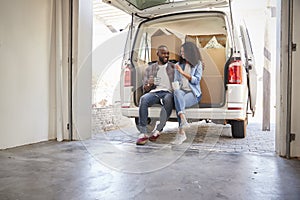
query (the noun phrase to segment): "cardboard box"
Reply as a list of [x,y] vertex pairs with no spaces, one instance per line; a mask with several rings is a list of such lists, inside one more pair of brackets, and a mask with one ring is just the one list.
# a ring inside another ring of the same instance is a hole
[[200,106],[218,106],[222,105],[225,100],[224,74],[224,68],[226,60],[225,54],[225,50],[224,48],[216,49],[206,49],[200,48],[200,52],[202,56],[203,61],[205,64],[205,68],[204,68],[200,85],[202,92],[202,98],[200,102]]
[[199,46],[203,48],[212,38],[214,36],[215,36],[219,44],[221,44],[224,48],[226,45],[227,38],[226,35],[222,34],[216,34],[214,35],[186,35],[185,41],[189,41],[193,42]]
[[224,67],[226,63],[226,59],[225,48],[217,48],[215,49],[211,48],[209,49],[204,49],[207,54],[209,55],[210,59],[218,69],[222,76],[224,73]]
[[179,38],[171,32],[167,30],[163,31],[162,29],[158,29],[151,37],[151,61],[155,61],[158,59],[157,56],[157,47],[159,47],[161,45],[166,45],[168,48],[170,53],[169,60],[174,60],[178,61],[180,56],[179,57],[180,47],[182,44],[182,42],[180,38]]

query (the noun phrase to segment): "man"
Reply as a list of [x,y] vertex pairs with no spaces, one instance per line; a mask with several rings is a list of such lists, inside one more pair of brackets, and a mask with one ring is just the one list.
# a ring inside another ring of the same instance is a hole
[[[163,45],[159,46],[157,51],[158,61],[154,63],[147,67],[144,75],[143,84],[143,89],[145,94],[140,98],[139,111],[139,120],[140,134],[138,139],[136,143],[138,145],[144,145],[148,140],[152,141],[156,141],[164,127],[171,114],[174,105],[173,100],[172,87],[172,83],[174,79],[174,67],[173,63],[169,62],[169,52],[167,47]],[[147,131],[148,107],[149,107],[155,104],[161,104],[160,121],[161,122],[157,125],[156,129],[150,137],[148,136]]]

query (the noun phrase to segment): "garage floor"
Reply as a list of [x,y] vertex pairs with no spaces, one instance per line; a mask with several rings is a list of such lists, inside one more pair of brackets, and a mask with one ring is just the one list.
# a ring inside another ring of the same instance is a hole
[[173,125],[169,125],[164,133],[156,143],[149,143],[144,146],[136,146],[134,142],[137,134],[135,128],[123,128],[119,130],[94,135],[92,139],[86,141],[64,142],[49,141],[0,151],[0,200],[11,199],[78,199],[82,200],[97,199],[127,199],[210,199],[234,200],[247,199],[251,200],[274,199],[300,199],[300,160],[288,160],[277,156],[274,152],[274,126],[271,132],[262,132],[260,124],[249,124],[247,139],[234,139],[228,136],[227,126],[222,128],[206,124],[197,124],[187,130],[188,139],[182,146],[171,146],[168,142],[174,138],[176,129]]

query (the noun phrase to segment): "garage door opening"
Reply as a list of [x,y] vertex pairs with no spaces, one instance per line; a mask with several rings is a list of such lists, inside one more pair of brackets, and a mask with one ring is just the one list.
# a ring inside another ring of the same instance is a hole
[[[247,25],[249,33],[251,37],[254,55],[258,72],[258,89],[257,106],[255,116],[249,116],[248,123],[249,133],[239,147],[233,146],[237,141],[230,143],[230,132],[220,143],[224,146],[227,141],[236,152],[240,149],[251,151],[264,151],[275,152],[275,124],[276,114],[275,110],[276,88],[275,84],[269,84],[275,82],[275,61],[276,59],[275,44],[271,42],[276,40],[276,29],[275,2],[270,2],[269,6],[266,2],[248,3],[244,1],[241,2],[235,2],[234,6],[234,10],[238,10],[238,12],[233,12],[236,20],[243,20]],[[125,31],[122,36],[122,30],[131,22],[131,17],[121,11],[99,1],[94,1],[94,11],[93,72],[93,92],[92,90],[93,99],[92,134],[97,135],[109,131],[118,129],[123,122],[126,125],[134,126],[134,121],[128,121],[120,116],[120,107],[119,86],[116,80],[119,79],[122,55],[123,57],[121,39],[117,49],[111,48],[115,51],[121,50],[115,58],[108,56],[103,56],[108,59],[104,62],[100,61],[101,55],[105,55],[115,40],[126,37]],[[271,113],[267,122],[262,122],[266,117],[265,112]],[[169,127],[172,131],[175,125],[170,123]],[[264,87],[269,89],[267,94],[264,93]],[[225,126],[223,134],[229,133]],[[269,101],[269,105],[264,104],[265,101]],[[247,149],[247,146],[251,146],[251,150]],[[265,107],[268,107],[267,112]]]

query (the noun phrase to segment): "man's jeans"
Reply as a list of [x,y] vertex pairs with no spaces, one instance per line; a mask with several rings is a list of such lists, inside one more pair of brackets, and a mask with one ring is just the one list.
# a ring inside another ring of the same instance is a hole
[[178,89],[174,91],[174,100],[176,111],[178,117],[178,121],[179,125],[181,124],[181,120],[178,114],[183,113],[185,113],[185,108],[191,107],[196,104],[198,103],[200,98],[198,98],[192,93],[194,92],[187,92],[180,89]]
[[169,92],[165,91],[160,91],[156,92],[150,92],[146,94],[145,94],[140,98],[139,111],[139,120],[140,132],[143,133],[147,133],[147,127],[146,129],[147,124],[148,114],[148,107],[149,107],[155,104],[160,104],[162,105],[160,114],[160,118],[159,120],[160,122],[156,128],[156,130],[161,131],[162,131],[165,125],[171,114],[174,105],[173,100],[173,94]]

